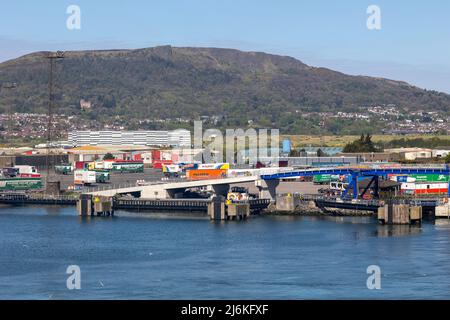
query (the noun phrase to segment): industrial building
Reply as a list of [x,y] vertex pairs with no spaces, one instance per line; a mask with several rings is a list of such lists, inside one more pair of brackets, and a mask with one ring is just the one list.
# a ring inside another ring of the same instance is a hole
[[392,154],[399,154],[401,159],[406,160],[413,161],[423,159],[431,159],[433,156],[433,150],[431,149],[419,148],[396,148],[392,149],[385,149],[385,152]]
[[338,153],[337,156],[346,157],[357,157],[359,163],[360,162],[367,162],[380,163],[384,162],[388,163],[392,162],[396,162],[402,159],[399,153],[379,152],[360,152],[356,153]]
[[190,131],[182,129],[170,131],[72,131],[68,133],[68,143],[75,146],[96,145],[132,145],[155,146],[174,146],[179,147],[184,146],[191,147],[191,136]]

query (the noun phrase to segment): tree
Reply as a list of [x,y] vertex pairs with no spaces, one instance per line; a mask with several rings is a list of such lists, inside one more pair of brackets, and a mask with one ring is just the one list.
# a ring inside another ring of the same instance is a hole
[[289,157],[299,157],[300,155],[300,151],[296,149],[292,149],[289,154]]
[[104,155],[103,160],[113,160],[116,158],[110,153],[108,153]]
[[444,160],[446,164],[450,164],[450,152],[444,159]]
[[317,157],[325,157],[326,155],[326,154],[323,150],[319,148],[317,151]]
[[379,152],[380,150],[375,145],[372,141],[372,137],[368,134],[366,136],[362,134],[360,138],[350,143],[345,146],[343,152],[348,153],[369,152]]

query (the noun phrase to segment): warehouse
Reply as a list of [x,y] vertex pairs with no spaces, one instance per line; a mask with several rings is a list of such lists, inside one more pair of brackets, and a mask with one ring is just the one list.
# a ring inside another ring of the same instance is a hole
[[182,129],[170,131],[72,131],[68,133],[68,143],[73,146],[98,145],[131,145],[154,146],[191,146],[191,138],[190,131]]

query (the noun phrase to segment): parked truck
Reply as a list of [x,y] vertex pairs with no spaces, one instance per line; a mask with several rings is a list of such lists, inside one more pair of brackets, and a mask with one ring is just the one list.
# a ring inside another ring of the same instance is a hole
[[55,171],[57,174],[61,174],[66,175],[72,173],[73,169],[73,166],[70,164],[62,164],[58,165],[55,165]]
[[99,183],[105,183],[109,182],[110,178],[110,173],[106,170],[95,170],[96,176],[96,182]]
[[24,178],[40,178],[41,176],[41,174],[37,171],[36,167],[27,165],[17,165],[13,167],[18,169],[18,176]]
[[162,168],[162,170],[163,174],[167,177],[177,177],[182,174],[182,169],[180,165],[164,165],[163,163]]

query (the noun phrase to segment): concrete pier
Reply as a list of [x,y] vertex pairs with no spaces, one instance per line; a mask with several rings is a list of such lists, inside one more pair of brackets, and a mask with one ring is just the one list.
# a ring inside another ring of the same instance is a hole
[[247,203],[231,203],[226,205],[226,213],[228,220],[243,220],[250,216],[250,205]]
[[212,200],[208,205],[208,214],[211,220],[219,221],[232,220],[243,220],[250,216],[250,203],[233,203],[225,200],[225,198],[219,196],[212,199]]
[[113,201],[112,197],[97,196],[87,195],[81,195],[77,203],[77,211],[80,216],[91,216],[95,215],[100,216],[110,216],[114,215]]
[[413,206],[406,204],[386,204],[386,205],[378,209],[378,219],[381,223],[385,224],[394,225],[406,225],[418,223],[421,223],[422,219],[422,207],[417,206]]
[[299,204],[300,203],[300,199],[299,197],[295,197],[291,194],[281,196],[277,196],[276,201],[276,210],[282,212],[294,212]]
[[226,220],[226,219],[225,198],[218,196],[220,197],[214,197],[210,203],[208,205],[208,214],[212,220],[220,221],[221,220]]
[[450,219],[450,204],[448,203],[438,206],[436,206],[435,211],[435,217],[438,218],[445,218]]

